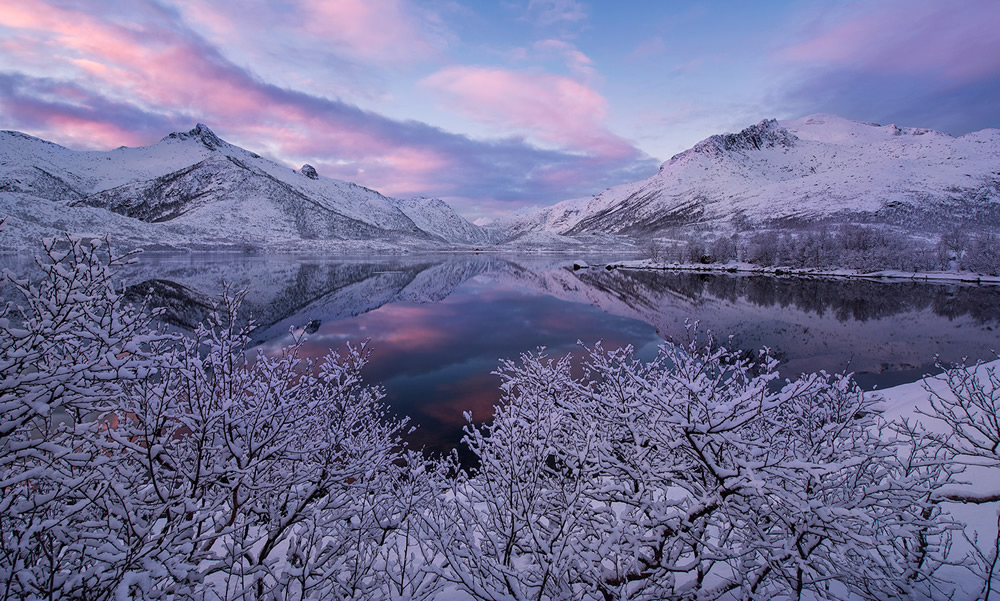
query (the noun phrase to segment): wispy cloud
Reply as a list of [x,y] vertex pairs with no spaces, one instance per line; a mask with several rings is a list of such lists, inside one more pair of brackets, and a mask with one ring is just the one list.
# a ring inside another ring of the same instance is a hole
[[141,145],[176,128],[182,122],[191,119],[175,120],[154,112],[148,112],[131,103],[111,100],[70,82],[25,76],[20,74],[0,73],[0,113],[6,121],[45,139],[58,141],[78,149],[106,149],[122,145]]
[[578,0],[529,0],[526,10],[527,17],[539,25],[546,26],[561,23],[576,23],[588,19],[588,12],[585,6]]
[[435,13],[401,0],[289,0],[279,3],[263,0],[243,0],[236,11],[231,5],[205,0],[179,0],[183,13],[189,16],[188,21],[212,32],[223,45],[241,44],[246,51],[257,45],[274,49],[276,43],[310,49],[318,55],[328,56],[331,51],[342,57],[368,64],[388,65],[407,64],[436,57],[447,44],[447,37]]
[[596,79],[596,72],[591,59],[574,45],[564,40],[552,39],[546,39],[535,43],[534,48],[543,52],[557,54],[563,57],[568,69],[583,80],[589,82]]
[[924,0],[897,1],[889,3],[864,4],[860,11],[844,15],[827,25],[816,23],[814,34],[781,50],[780,56],[792,62],[933,77],[943,82],[966,83],[1000,74],[1000,4],[991,0],[969,0],[957,3],[946,3]]

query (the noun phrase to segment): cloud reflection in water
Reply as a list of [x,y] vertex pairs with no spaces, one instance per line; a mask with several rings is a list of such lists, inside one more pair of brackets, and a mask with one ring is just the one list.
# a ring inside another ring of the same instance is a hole
[[600,340],[607,349],[632,344],[646,360],[652,358],[661,339],[652,326],[637,320],[611,315],[592,305],[570,302],[485,278],[472,278],[440,302],[419,304],[410,302],[392,303],[349,319],[324,324],[305,342],[304,355],[318,357],[348,341],[357,342],[369,339],[373,354],[364,374],[367,381],[385,386],[388,403],[398,415],[409,415],[418,429],[411,437],[411,445],[433,449],[449,448],[459,441],[464,420],[463,411],[471,411],[476,422],[488,421],[499,398],[500,378],[493,374],[502,358],[513,358],[544,345],[551,357],[580,352],[579,341],[589,346]]

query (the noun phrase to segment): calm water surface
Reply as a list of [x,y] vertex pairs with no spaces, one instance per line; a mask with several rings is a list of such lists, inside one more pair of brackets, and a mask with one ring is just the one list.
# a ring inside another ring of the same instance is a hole
[[946,362],[996,358],[991,349],[1000,349],[1000,287],[969,285],[712,275],[597,268],[574,270],[570,258],[466,256],[354,259],[294,256],[148,255],[121,275],[136,295],[152,289],[156,302],[168,307],[168,320],[181,329],[190,329],[203,318],[225,283],[249,290],[246,308],[260,323],[255,340],[265,352],[274,351],[290,341],[289,327],[310,331],[304,352],[318,357],[349,342],[369,340],[373,351],[365,378],[385,387],[388,403],[397,414],[410,416],[417,429],[410,442],[433,449],[450,447],[460,439],[464,411],[471,411],[476,421],[487,421],[498,398],[499,377],[493,374],[501,360],[544,346],[552,356],[581,352],[578,342],[589,346],[600,340],[607,349],[631,343],[640,358],[651,359],[663,340],[684,339],[686,324],[692,320],[742,349],[753,350],[766,346],[780,359],[783,376],[817,370],[852,371],[865,388],[892,386],[934,371],[935,356]]

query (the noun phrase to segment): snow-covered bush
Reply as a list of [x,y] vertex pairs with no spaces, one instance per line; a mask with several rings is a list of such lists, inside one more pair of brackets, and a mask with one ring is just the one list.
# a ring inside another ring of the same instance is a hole
[[139,447],[156,447],[159,470],[152,475],[158,487],[174,494],[184,511],[195,513],[196,532],[189,559],[206,579],[200,591],[225,599],[266,597],[344,599],[391,598],[390,589],[394,585],[409,599],[406,581],[414,575],[393,573],[409,564],[388,561],[388,555],[414,551],[397,546],[395,532],[407,529],[415,502],[421,499],[410,474],[421,466],[418,457],[401,454],[400,432],[405,423],[386,418],[381,389],[364,385],[359,374],[367,361],[367,348],[349,346],[344,354],[329,354],[316,369],[299,357],[297,342],[276,356],[249,353],[251,326],[234,326],[241,295],[225,296],[225,310],[197,329],[194,339],[185,339],[172,386],[159,382],[133,395],[142,405],[130,408],[140,424],[148,414],[158,421],[144,431],[160,434]]
[[5,307],[0,318],[0,582],[6,595],[14,598],[105,597],[118,587],[128,588],[129,573],[147,572],[148,561],[157,561],[166,550],[155,541],[154,517],[134,500],[146,496],[137,462],[123,453],[110,434],[125,417],[119,409],[127,383],[152,377],[161,362],[155,350],[170,340],[150,329],[152,313],[125,303],[112,281],[112,272],[129,258],[112,254],[108,245],[69,238],[46,240],[43,255],[38,262],[44,278],[36,284],[4,276],[20,293],[23,303]]
[[1000,275],[1000,237],[990,232],[983,232],[971,240],[961,262],[962,268],[975,272],[993,275]]
[[966,563],[978,572],[984,583],[980,592],[980,598],[988,600],[992,594],[1000,594],[1000,507],[1000,426],[1000,376],[995,367],[980,364],[946,366],[941,375],[925,381],[924,387],[928,394],[929,410],[922,412],[941,433],[942,447],[947,451],[949,463],[962,471],[958,478],[935,491],[936,500],[995,507],[996,513],[996,529],[991,536],[970,540],[972,552]]
[[928,271],[942,268],[944,264],[939,252],[922,239],[910,237],[889,226],[861,225],[846,223],[830,229],[826,225],[802,226],[798,229],[753,231],[741,238],[739,254],[743,261],[766,266],[775,265],[799,268],[845,268],[867,271],[894,269],[910,271]]
[[45,243],[41,282],[13,281],[23,300],[0,314],[0,582],[5,598],[94,599],[125,598],[322,598],[326,599],[425,598],[436,590],[436,577],[423,569],[428,558],[421,522],[411,518],[434,492],[422,458],[401,452],[400,433],[406,422],[386,419],[382,389],[364,385],[359,374],[368,357],[364,345],[325,357],[317,369],[298,355],[298,341],[277,356],[249,353],[251,325],[237,326],[241,294],[226,294],[219,311],[190,338],[168,335],[151,326],[156,313],[128,304],[113,282],[113,271],[128,258],[114,255],[108,245],[70,238]]
[[655,263],[664,262],[668,260],[668,250],[667,245],[663,240],[650,236],[640,242],[639,247],[640,252],[643,257]]
[[712,262],[719,263],[727,263],[732,260],[735,260],[737,255],[737,242],[738,238],[735,236],[720,236],[713,241],[709,247],[708,254]]
[[772,232],[756,232],[744,238],[744,247],[741,253],[743,260],[757,265],[766,266],[774,265],[779,259],[778,237]]
[[443,575],[478,599],[702,599],[799,598],[805,591],[822,598],[848,594],[876,600],[934,594],[929,576],[942,555],[948,528],[931,498],[934,488],[949,475],[933,442],[918,433],[891,435],[875,404],[845,376],[808,375],[784,384],[777,379],[774,360],[765,354],[753,362],[720,348],[692,343],[682,347],[667,347],[649,364],[634,359],[630,349],[606,351],[598,345],[587,351],[585,376],[573,378],[568,359],[551,360],[542,352],[503,363],[503,397],[491,426],[467,426],[467,443],[479,460],[479,468],[455,481],[452,494],[439,504],[438,549],[453,570]]

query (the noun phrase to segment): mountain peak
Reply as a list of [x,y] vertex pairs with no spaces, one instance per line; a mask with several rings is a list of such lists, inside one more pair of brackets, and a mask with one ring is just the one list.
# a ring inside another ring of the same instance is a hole
[[447,204],[440,199],[435,197],[421,196],[412,196],[407,202],[414,205],[434,206],[443,205]]
[[164,140],[170,139],[185,140],[195,140],[200,142],[209,149],[215,150],[227,144],[220,138],[206,125],[202,123],[197,123],[195,127],[187,132],[174,132],[165,137]]
[[780,146],[789,147],[793,146],[797,138],[774,119],[765,119],[754,125],[750,126],[735,134],[729,133],[711,136],[707,139],[695,145],[692,150],[696,152],[706,152],[713,155],[737,151],[760,150],[766,147]]
[[850,223],[879,224],[937,235],[948,222],[986,231],[1000,223],[1000,131],[983,130],[956,138],[935,130],[855,121],[834,115],[818,114],[787,121],[763,120],[738,132],[711,136],[665,162],[658,173],[644,180],[612,187],[590,199],[564,201],[531,214],[506,218],[503,232],[546,231],[567,235],[597,232],[638,236],[653,235],[673,238],[690,225],[727,231],[746,220],[767,229],[787,224]]
[[720,157],[737,152],[752,152],[772,147],[779,146],[788,148],[794,146],[798,138],[775,119],[764,119],[758,123],[750,126],[737,133],[729,133],[714,135],[698,143],[690,149],[673,156],[670,160],[661,165],[661,171],[668,165],[683,159],[701,154],[713,157]]
[[834,115],[824,114],[815,114],[792,120],[782,121],[780,124],[802,140],[846,145],[882,143],[893,138],[917,138],[923,136],[927,139],[934,138],[944,141],[953,138],[949,134],[925,128],[902,127],[895,124],[883,125],[873,122],[857,121]]
[[299,171],[300,174],[310,179],[315,180],[319,178],[317,170],[313,166],[309,164],[303,164]]

